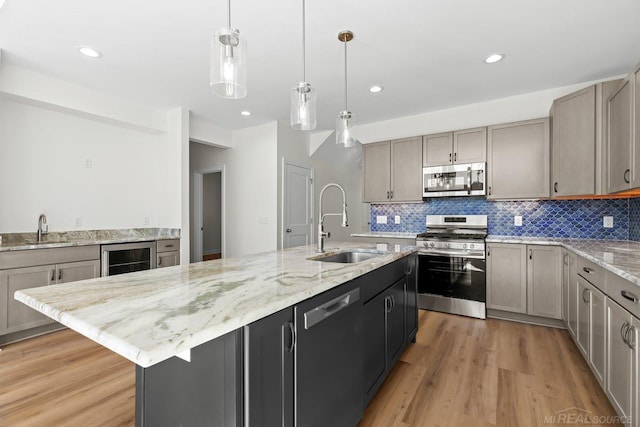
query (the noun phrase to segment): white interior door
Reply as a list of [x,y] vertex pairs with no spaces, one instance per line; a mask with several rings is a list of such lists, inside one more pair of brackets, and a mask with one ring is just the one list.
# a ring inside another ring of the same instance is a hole
[[312,184],[313,172],[311,169],[287,163],[284,164],[284,196],[283,219],[283,248],[287,248],[292,247],[311,244],[313,241],[313,220],[312,216],[313,202],[313,193]]

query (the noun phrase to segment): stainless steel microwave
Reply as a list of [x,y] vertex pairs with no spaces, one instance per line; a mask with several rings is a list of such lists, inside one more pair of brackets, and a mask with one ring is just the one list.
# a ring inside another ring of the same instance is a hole
[[423,169],[423,198],[437,197],[458,196],[481,196],[486,195],[486,163],[471,163],[469,164],[459,164],[425,167]]

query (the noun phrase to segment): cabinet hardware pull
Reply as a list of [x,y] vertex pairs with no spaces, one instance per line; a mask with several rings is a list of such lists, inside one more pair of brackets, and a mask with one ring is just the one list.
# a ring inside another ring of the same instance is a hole
[[286,229],[286,233],[291,233],[292,231],[292,229],[288,228]]
[[568,254],[564,254],[563,259],[563,263],[564,265],[568,265],[568,260],[567,262],[568,256]]
[[532,257],[532,249],[529,249],[529,258],[531,261]]
[[386,297],[385,298],[385,310],[387,313],[391,311],[392,307],[391,306],[391,298],[392,297],[388,296]]
[[449,162],[452,162],[452,153],[449,153]]
[[583,271],[586,273],[591,274],[595,271],[592,269],[587,267],[583,267]]
[[412,274],[413,268],[413,264],[410,260],[410,262],[408,262],[408,271],[405,271],[405,275],[408,276]]
[[161,265],[162,257],[158,257],[158,261],[157,263],[158,267]]
[[169,248],[175,246],[173,244],[169,244],[164,246],[167,248]]
[[290,334],[291,343],[289,347],[285,350],[288,352],[293,352],[296,342],[296,336],[294,327],[292,322],[287,322],[286,324],[288,327]]
[[390,197],[392,200],[393,196],[393,190],[391,190],[390,193]]
[[62,269],[59,269],[58,272],[58,276],[57,280],[60,281],[62,280]]
[[625,290],[622,290],[621,292],[621,296],[628,300],[632,301],[633,303],[637,303],[638,301],[638,297],[632,293],[629,292]]
[[582,298],[583,302],[588,304],[589,302],[589,290],[587,289],[583,289],[582,296]]
[[454,153],[454,162],[458,161],[457,160],[457,153],[458,152]]
[[630,179],[629,177],[630,173],[630,169],[626,169],[624,173],[624,179],[625,183],[630,183]]
[[51,282],[55,282],[55,269],[52,269],[51,272]]
[[490,185],[488,188],[488,195],[491,195],[492,193],[492,188]]
[[628,329],[627,330],[627,343],[628,345],[632,350],[635,349],[636,342],[635,341],[635,333],[636,331],[634,326],[630,325]]
[[557,193],[558,191],[558,184],[556,181],[554,184],[554,192]]
[[490,256],[490,247],[487,247],[487,256]]
[[625,343],[628,345],[627,336],[626,338],[627,329],[630,325],[626,322],[625,321],[622,325],[620,330],[623,341]]
[[391,198],[390,197],[390,193],[391,192],[387,191],[387,199]]

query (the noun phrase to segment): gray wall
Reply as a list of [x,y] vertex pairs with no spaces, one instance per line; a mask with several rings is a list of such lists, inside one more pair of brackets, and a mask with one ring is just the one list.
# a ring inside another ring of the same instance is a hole
[[221,174],[220,172],[203,175],[203,223],[204,227],[203,236],[203,255],[214,253],[219,253],[221,250]]

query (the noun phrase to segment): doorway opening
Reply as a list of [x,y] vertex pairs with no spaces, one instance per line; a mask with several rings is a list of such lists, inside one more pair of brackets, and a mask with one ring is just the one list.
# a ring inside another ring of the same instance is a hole
[[224,166],[203,171],[195,171],[194,176],[194,204],[195,214],[193,231],[194,243],[193,256],[191,262],[197,262],[223,258],[225,250],[224,225]]

